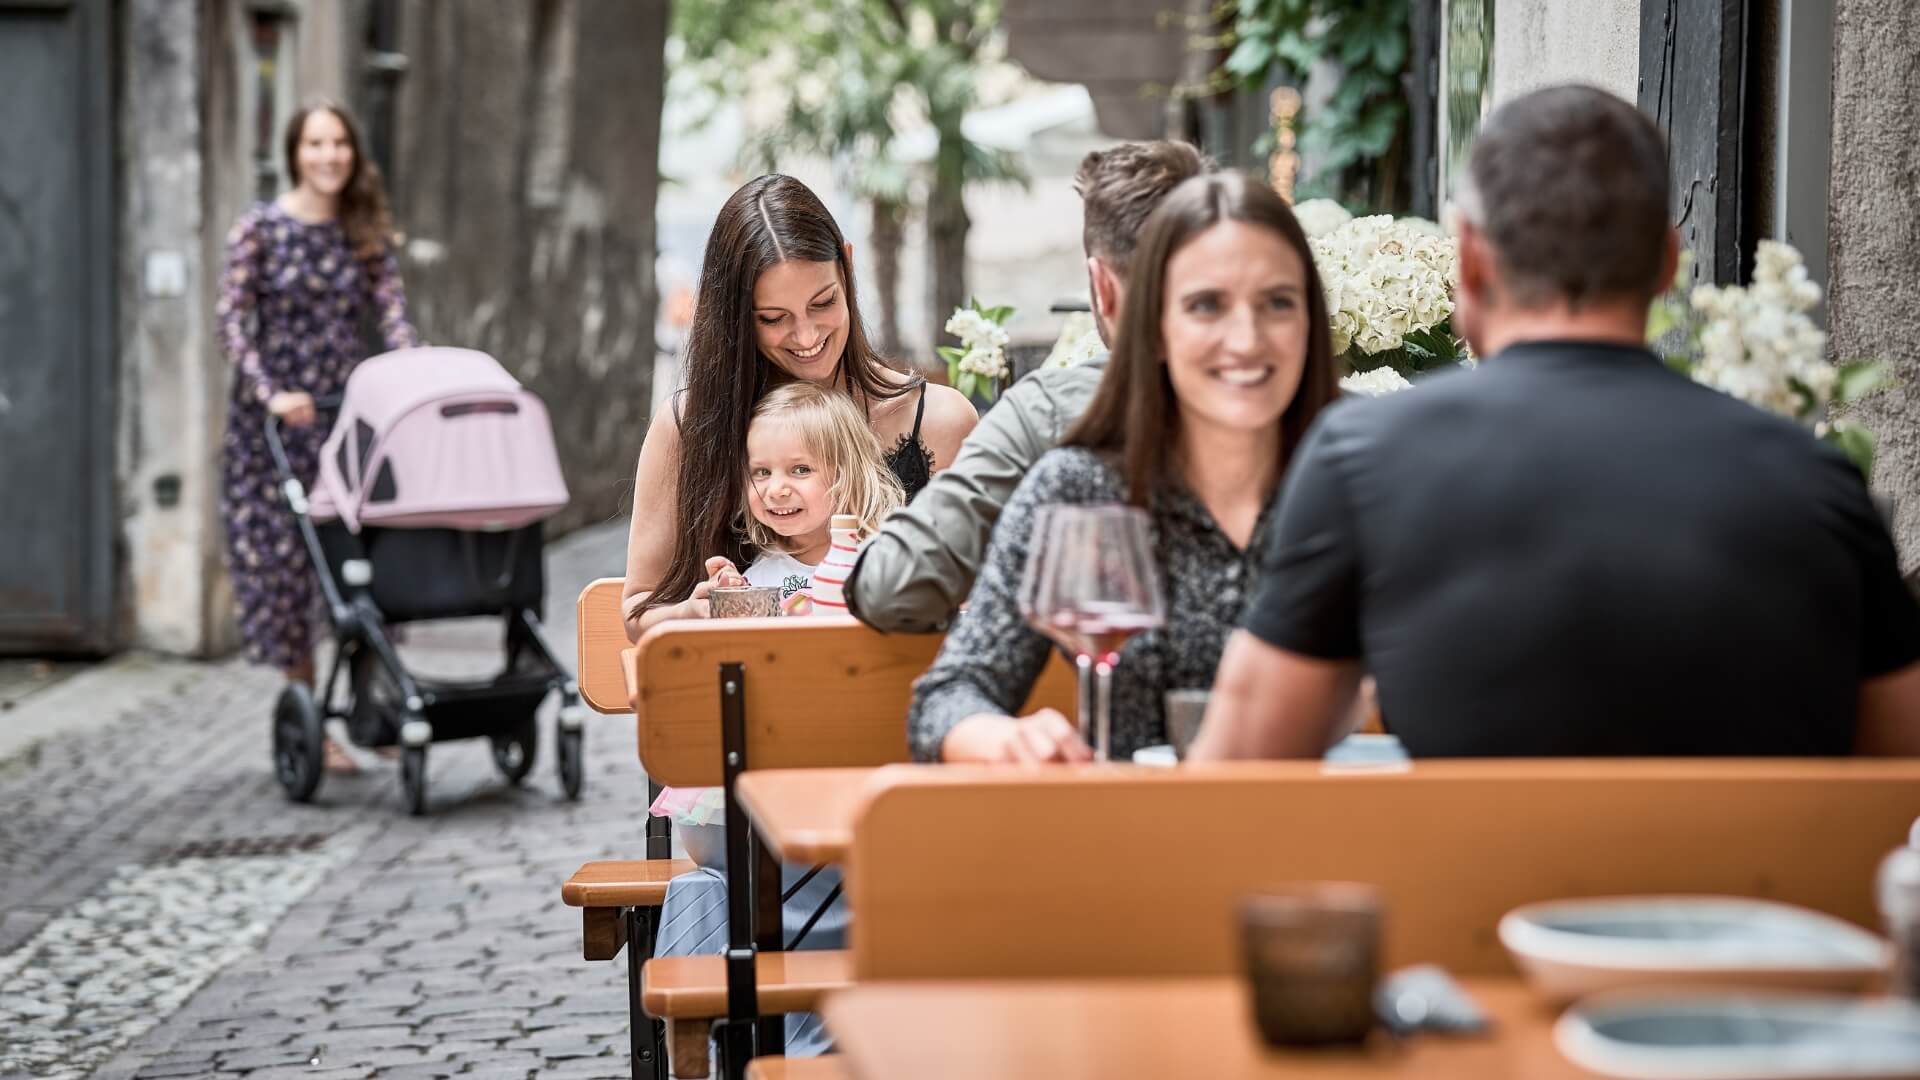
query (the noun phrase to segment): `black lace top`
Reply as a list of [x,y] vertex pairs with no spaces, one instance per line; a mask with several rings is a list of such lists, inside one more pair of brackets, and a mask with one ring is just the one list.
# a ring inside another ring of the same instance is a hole
[[924,415],[926,384],[922,382],[913,426],[910,433],[901,435],[894,447],[885,453],[885,463],[899,480],[908,502],[930,482],[934,464],[934,455],[919,436]]

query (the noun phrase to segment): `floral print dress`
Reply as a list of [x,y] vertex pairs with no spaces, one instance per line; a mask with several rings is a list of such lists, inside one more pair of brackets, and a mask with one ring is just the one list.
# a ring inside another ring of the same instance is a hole
[[[244,213],[231,230],[217,315],[222,343],[234,371],[222,452],[223,488],[221,502],[236,607],[249,658],[287,671],[310,659],[319,587],[293,517],[284,505],[265,433],[268,399],[280,392],[303,392],[319,397],[341,394],[350,372],[363,356],[362,323],[370,309],[377,314],[381,339],[390,350],[419,344],[408,316],[396,259],[389,248],[376,257],[356,257],[339,222],[305,223],[274,203],[263,203]],[[281,429],[291,468],[304,486],[312,487],[330,416],[324,412],[314,427]]]

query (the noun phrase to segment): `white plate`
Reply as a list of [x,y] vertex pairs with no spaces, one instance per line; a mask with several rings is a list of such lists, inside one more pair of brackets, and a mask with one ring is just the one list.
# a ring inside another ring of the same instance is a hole
[[1892,954],[1885,940],[1823,913],[1769,901],[1713,896],[1650,896],[1559,901],[1522,906],[1507,914],[1499,924],[1500,939],[1536,991],[1557,1002],[1604,989],[1695,984],[1748,985],[1833,990],[1860,990],[1886,970]]
[[1586,1001],[1569,1010],[1555,1026],[1555,1042],[1573,1063],[1607,1076],[1638,1080],[1905,1080],[1920,1078],[1920,1006],[1901,1000],[1822,996],[1696,994],[1612,995]]
[[[1403,768],[1411,764],[1397,737],[1387,734],[1352,734],[1328,750],[1323,760],[1329,766],[1336,766],[1346,769],[1369,768]],[[1132,755],[1133,764],[1163,767],[1171,767],[1179,764],[1174,749],[1169,743],[1139,748]]]

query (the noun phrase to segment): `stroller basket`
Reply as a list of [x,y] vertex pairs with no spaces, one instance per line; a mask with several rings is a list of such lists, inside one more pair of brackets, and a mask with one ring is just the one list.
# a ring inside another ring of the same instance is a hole
[[330,571],[337,581],[348,576],[343,568],[349,560],[362,559],[371,567],[370,596],[388,623],[475,616],[496,616],[508,611],[528,611],[544,615],[543,525],[538,522],[505,532],[483,532],[446,528],[364,528],[356,537],[337,521],[318,524],[318,532]]

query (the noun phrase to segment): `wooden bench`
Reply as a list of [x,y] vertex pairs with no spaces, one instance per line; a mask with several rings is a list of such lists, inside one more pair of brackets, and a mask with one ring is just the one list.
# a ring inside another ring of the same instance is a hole
[[1904,842],[1920,811],[1920,761],[1699,759],[1427,762],[1400,773],[1327,774],[1315,763],[1271,763],[1164,770],[885,770],[857,822],[846,878],[859,923],[852,939],[855,981],[985,977],[1001,978],[1228,974],[1241,969],[1236,907],[1244,896],[1284,881],[1367,881],[1384,892],[1386,964],[1438,963],[1457,975],[1512,974],[1495,928],[1503,913],[1530,901],[1611,894],[1706,893],[1763,897],[1798,904],[1873,928],[1872,878],[1879,859]]
[[[639,723],[639,752],[649,777],[672,786],[727,786],[744,770],[874,766],[908,761],[906,719],[914,681],[931,663],[943,639],[936,635],[882,635],[847,617],[670,622],[651,629],[628,658]],[[709,956],[673,958],[676,994],[654,993],[659,959],[643,967],[643,1008],[667,1021],[668,1043],[675,1048],[702,1045],[715,1021],[731,1017],[726,989],[743,974],[739,960]],[[745,860],[729,854],[729,904],[753,904],[754,945],[762,954],[780,949],[778,890],[740,887],[749,878],[777,882],[780,865],[751,836],[729,791],[728,832],[744,836]],[[755,1001],[765,1003],[774,992],[786,1011],[811,1011],[825,992],[844,982],[851,959],[842,953],[814,952],[818,964],[803,984],[770,988],[760,983],[760,964],[751,967]],[[1071,709],[1076,694],[1072,669],[1056,657],[1036,686],[1027,706]],[[739,746],[727,746],[728,685],[736,688]],[[676,1075],[702,1075],[682,1068],[680,1055],[674,1055]],[[778,1041],[763,1029],[761,1046]]]
[[[738,665],[744,740],[739,768],[800,768],[882,764],[907,761],[905,719],[913,681],[930,663],[943,639],[936,635],[881,635],[848,618],[704,621],[683,620],[654,627],[637,647],[628,645],[619,611],[622,580],[608,577],[589,584],[578,600],[579,683],[582,699],[601,713],[637,712],[641,758],[651,786],[726,786],[722,723],[721,665]],[[671,1057],[681,1075],[703,1076],[706,1069],[705,1041],[715,1020],[727,1016],[725,957],[676,957],[666,969],[652,970],[653,914],[664,896],[664,881],[692,867],[669,862],[663,820],[649,819],[648,861],[586,864],[563,889],[563,896],[595,897],[582,905],[585,950],[590,959],[638,939],[644,947],[628,950],[635,1031],[653,1030],[645,1048],[636,1034],[636,1076],[645,1058],[655,1071],[666,1047],[704,1047],[699,1055],[676,1053]],[[755,963],[754,1001],[779,1001],[782,1011],[810,1011],[826,988],[845,981],[825,978],[834,968],[808,967],[806,978],[787,986],[783,967],[772,984],[762,983]],[[1073,670],[1057,658],[1045,671],[1028,704],[1071,710],[1076,697]],[[778,948],[778,903],[759,915],[774,930],[756,943],[768,952]],[[814,952],[818,956],[844,973],[851,960],[844,954]],[[640,1021],[642,1011],[666,1021],[664,1029]],[[758,853],[744,862],[765,867],[771,862]],[[626,929],[609,931],[609,919]]]
[[[652,956],[658,929],[658,914],[671,878],[695,868],[689,860],[671,858],[671,840],[663,820],[649,818],[645,826],[647,859],[598,861],[584,864],[562,886],[562,902],[582,909],[583,955],[589,961],[610,960],[627,948],[632,1075],[637,1079],[658,1080],[667,1074],[666,1030],[662,1023],[646,1018],[639,1000],[642,965]],[[620,614],[621,578],[602,578],[588,584],[576,601],[577,680],[583,702],[602,715],[632,712],[620,653],[631,651]],[[649,781],[649,803],[658,793],[659,785]]]

